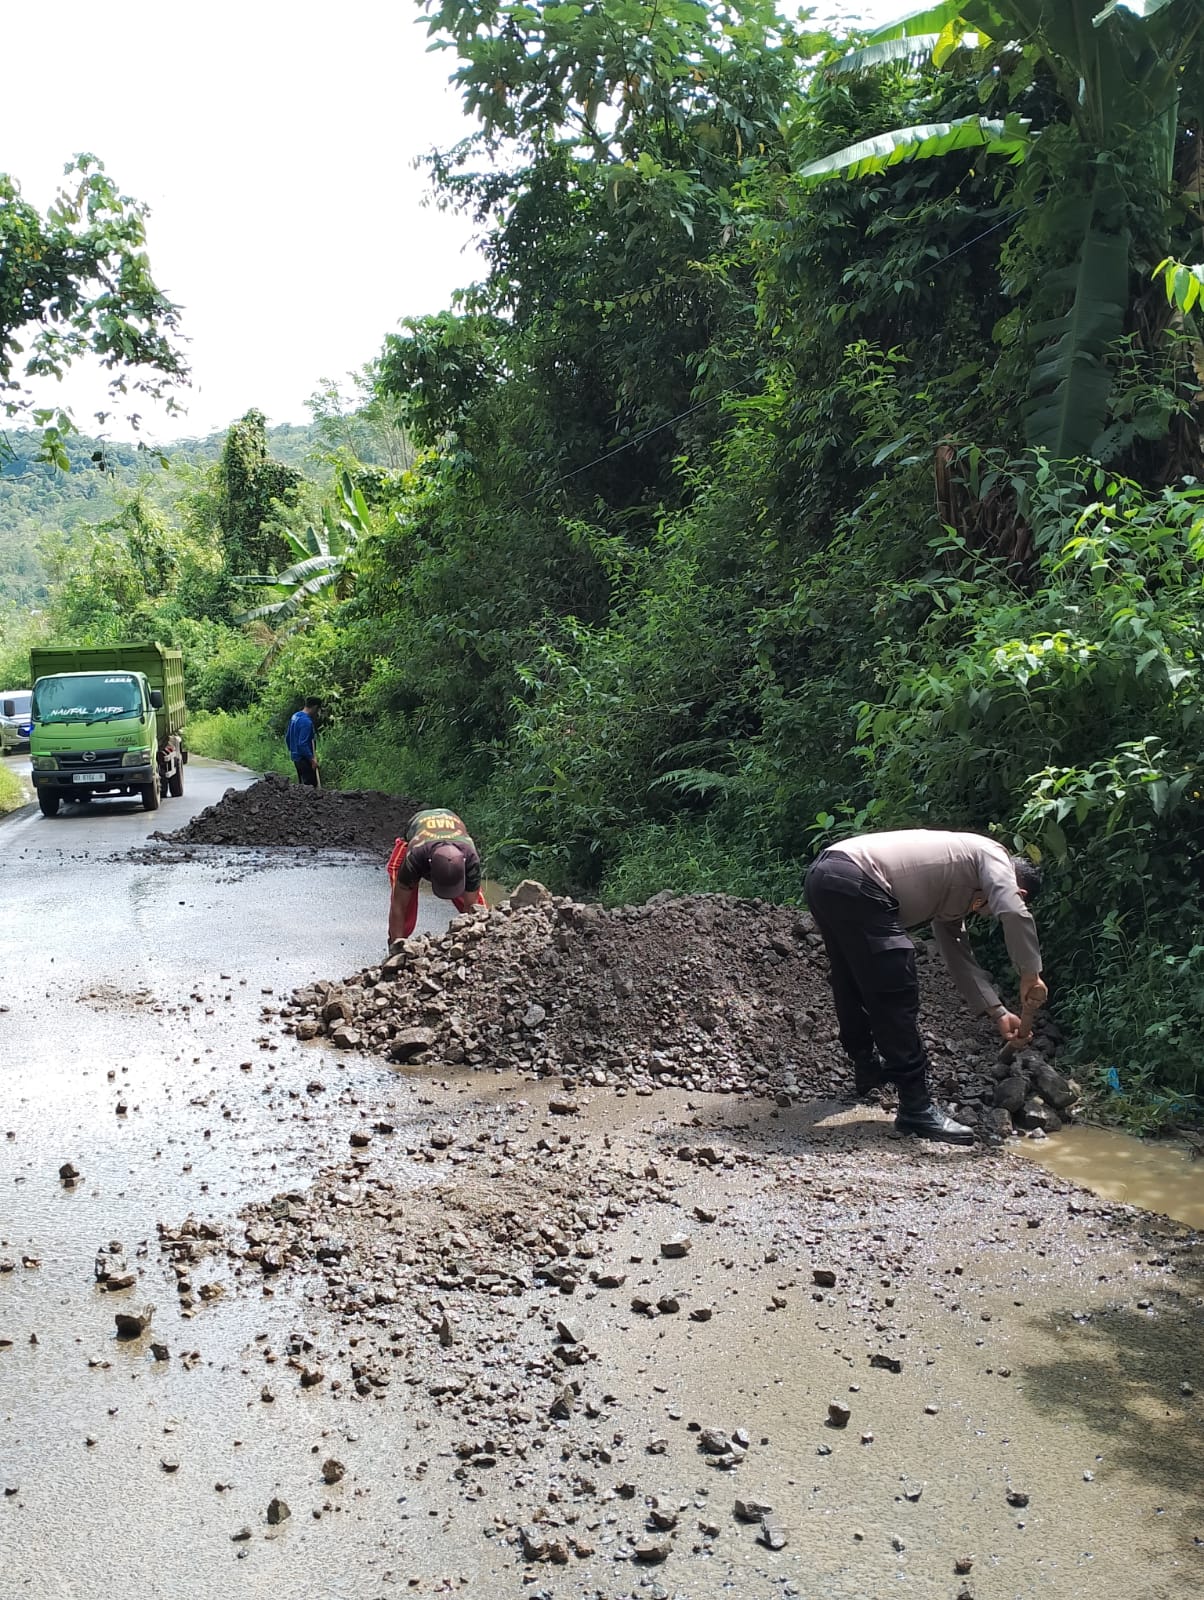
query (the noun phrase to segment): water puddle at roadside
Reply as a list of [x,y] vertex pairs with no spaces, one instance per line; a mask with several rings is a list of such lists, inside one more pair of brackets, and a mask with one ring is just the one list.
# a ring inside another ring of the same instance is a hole
[[1015,1153],[1085,1187],[1103,1198],[1167,1216],[1192,1228],[1204,1228],[1204,1159],[1196,1159],[1196,1149],[1183,1143],[1145,1141],[1108,1129],[1082,1125],[1036,1142],[1024,1140],[1012,1146]]

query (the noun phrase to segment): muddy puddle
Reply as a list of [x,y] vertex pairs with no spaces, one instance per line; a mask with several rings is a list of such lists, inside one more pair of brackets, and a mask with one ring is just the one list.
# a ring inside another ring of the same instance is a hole
[[1066,1130],[1038,1142],[1023,1140],[1014,1147],[1017,1154],[1108,1199],[1168,1217],[1194,1228],[1204,1228],[1204,1159],[1197,1159],[1195,1149],[1185,1143],[1151,1143],[1109,1129],[1083,1126]]

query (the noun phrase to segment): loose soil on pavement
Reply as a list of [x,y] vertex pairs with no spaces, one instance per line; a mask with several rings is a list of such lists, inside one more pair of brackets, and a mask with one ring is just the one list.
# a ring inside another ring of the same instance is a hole
[[[642,906],[610,910],[553,896],[531,883],[489,914],[455,920],[443,934],[414,939],[379,965],[338,980],[323,980],[295,994],[295,1030],[302,1040],[325,1035],[340,1049],[367,1048],[398,1062],[426,1061],[562,1075],[572,1084],[682,1087],[705,1092],[772,1095],[784,1101],[847,1093],[852,1082],[835,1027],[823,943],[810,916],[798,909],[721,896],[659,896]],[[940,960],[921,939],[917,951],[933,1089],[988,1138],[1011,1133],[1013,1111],[1027,1126],[1052,1128],[1071,1115],[1078,1090],[1049,1064],[1058,1040],[1049,1023],[1020,1063],[1001,1057],[998,1036],[990,1023],[969,1017]]]
[[174,844],[271,847],[276,846],[334,850],[387,856],[396,838],[402,835],[420,804],[410,798],[373,790],[353,791],[308,788],[271,773],[245,789],[229,788],[220,801],[202,811],[185,826],[173,832],[157,832],[150,837]]

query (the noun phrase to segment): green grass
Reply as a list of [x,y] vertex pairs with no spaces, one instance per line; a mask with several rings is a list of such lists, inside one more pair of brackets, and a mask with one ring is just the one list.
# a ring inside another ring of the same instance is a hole
[[31,798],[23,784],[11,770],[4,763],[0,761],[0,815],[4,815],[25,805]]
[[293,773],[293,766],[282,738],[266,726],[262,717],[254,712],[231,713],[221,711],[214,713],[199,712],[191,715],[185,732],[189,750],[199,755],[240,764],[258,772],[274,771],[290,777]]

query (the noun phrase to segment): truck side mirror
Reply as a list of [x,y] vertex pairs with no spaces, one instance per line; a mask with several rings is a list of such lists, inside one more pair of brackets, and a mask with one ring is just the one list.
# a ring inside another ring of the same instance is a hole
[[153,709],[157,710],[163,708],[163,698],[162,693],[158,690],[152,689],[150,692],[150,704]]
[[0,708],[0,713],[7,717],[14,717],[16,713],[15,701],[11,699],[5,699]]

